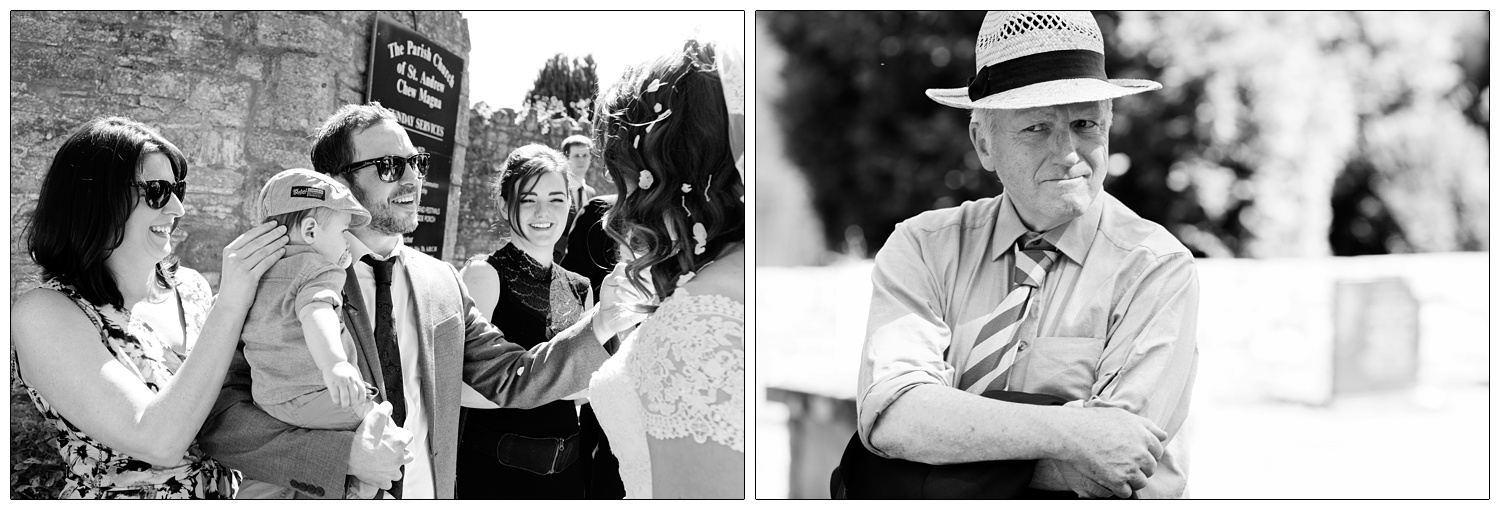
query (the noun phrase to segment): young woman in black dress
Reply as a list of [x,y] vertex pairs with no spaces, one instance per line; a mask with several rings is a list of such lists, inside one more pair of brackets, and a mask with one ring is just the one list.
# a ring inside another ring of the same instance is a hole
[[[558,265],[553,259],[553,249],[567,227],[571,202],[566,158],[551,148],[533,144],[513,150],[491,186],[504,225],[510,228],[510,242],[492,254],[471,259],[460,274],[477,306],[509,339],[528,348],[545,341],[579,321],[594,300],[589,280]],[[464,418],[457,461],[455,495],[456,499],[584,499],[590,453],[583,450],[579,435],[577,401],[573,399],[558,400],[530,410],[497,408],[472,390],[464,387]]]

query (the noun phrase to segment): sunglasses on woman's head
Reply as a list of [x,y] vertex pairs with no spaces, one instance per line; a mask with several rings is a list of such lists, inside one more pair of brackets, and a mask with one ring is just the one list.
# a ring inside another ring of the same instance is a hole
[[407,158],[391,155],[355,162],[345,165],[340,169],[340,173],[351,172],[370,165],[376,165],[378,176],[384,182],[391,183],[399,181],[403,176],[408,165],[412,166],[416,171],[419,178],[425,179],[429,167],[430,153],[420,153]]
[[147,205],[153,209],[161,209],[168,203],[170,194],[176,194],[180,202],[184,200],[187,180],[183,180],[174,182],[165,180],[151,180],[142,182],[132,182],[132,186],[143,189]]

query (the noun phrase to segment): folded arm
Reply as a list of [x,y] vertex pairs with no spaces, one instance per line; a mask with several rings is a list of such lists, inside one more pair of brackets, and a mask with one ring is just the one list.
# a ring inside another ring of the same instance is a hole
[[[1112,324],[1098,371],[1099,376],[1087,399],[1070,403],[1071,407],[1123,409],[1159,425],[1168,437],[1162,442],[1165,447],[1178,433],[1187,416],[1197,364],[1196,332],[1199,291],[1196,271],[1190,253],[1176,253],[1165,256],[1145,271],[1113,313]],[[1047,489],[1086,492],[1089,483],[1075,467],[1059,461],[1042,460],[1037,467],[1033,485]],[[1185,481],[1181,472],[1163,476],[1154,476],[1148,486],[1140,491],[1140,497],[1165,497],[1181,494]]]
[[1061,408],[1025,405],[987,399],[953,388],[954,368],[943,359],[953,333],[943,319],[941,284],[928,266],[941,263],[931,260],[906,224],[899,226],[878,254],[872,277],[873,290],[866,341],[862,355],[858,396],[858,429],[867,449],[882,456],[935,464],[946,464],[986,460],[1031,459],[1065,456],[1065,447],[1054,426],[1066,413]]

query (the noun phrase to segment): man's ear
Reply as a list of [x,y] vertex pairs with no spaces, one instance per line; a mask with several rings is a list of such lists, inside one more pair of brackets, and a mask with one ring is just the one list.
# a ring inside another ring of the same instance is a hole
[[308,243],[314,242],[317,234],[318,224],[317,219],[311,216],[307,216],[302,219],[298,226],[298,230],[301,234],[304,241]]
[[968,125],[968,130],[972,145],[973,145],[982,164],[989,158],[989,149],[987,128],[986,130],[977,118],[972,118]]

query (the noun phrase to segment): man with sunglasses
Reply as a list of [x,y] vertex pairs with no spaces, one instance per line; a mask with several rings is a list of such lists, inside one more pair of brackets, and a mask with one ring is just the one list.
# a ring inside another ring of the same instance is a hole
[[[460,389],[466,384],[502,407],[528,408],[566,397],[587,387],[589,377],[608,356],[601,343],[636,320],[628,314],[599,313],[528,351],[511,342],[477,310],[452,265],[404,246],[402,235],[416,229],[420,196],[430,157],[415,148],[393,113],[376,103],[345,106],[326,120],[318,132],[310,155],[315,169],[347,185],[372,217],[370,224],[350,232],[350,251],[357,262],[348,269],[343,316],[346,332],[360,351],[362,377],[378,386],[381,399],[391,404],[389,417],[377,408],[354,432],[299,429],[275,420],[253,405],[249,390],[249,372],[241,354],[233,361],[219,400],[204,427],[201,440],[209,454],[246,474],[246,478],[297,490],[300,495],[322,498],[344,498],[345,474],[388,490],[392,498],[452,498],[460,422]],[[554,452],[495,452],[499,455],[577,455],[564,443]]]

